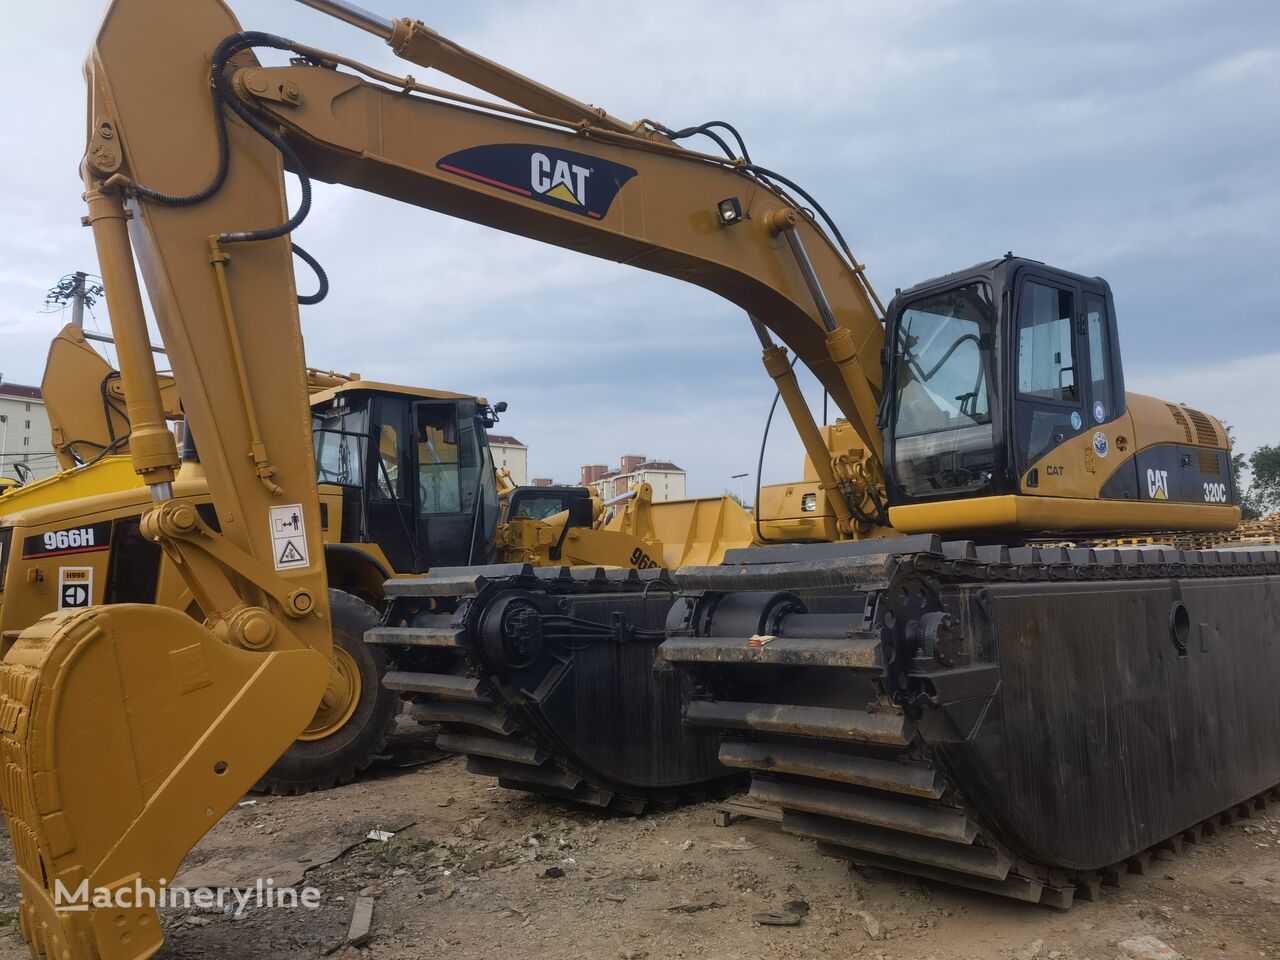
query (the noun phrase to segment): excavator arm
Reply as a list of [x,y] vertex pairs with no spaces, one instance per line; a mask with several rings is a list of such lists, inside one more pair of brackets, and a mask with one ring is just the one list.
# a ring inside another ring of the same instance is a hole
[[[384,34],[401,57],[454,74],[514,105],[482,102],[381,73],[339,56],[266,34],[245,34],[220,0],[114,0],[87,64],[89,141],[81,169],[121,367],[133,463],[156,501],[142,527],[179,566],[207,619],[203,626],[171,611],[134,604],[54,614],[23,633],[6,659],[0,682],[3,749],[12,762],[2,790],[23,892],[22,927],[36,955],[114,958],[150,957],[163,942],[154,908],[136,897],[100,910],[99,899],[138,887],[159,891],[185,854],[304,729],[330,683],[331,640],[291,235],[310,206],[310,177],[336,182],[698,284],[744,308],[845,535],[873,530],[882,447],[875,426],[883,335],[878,305],[857,264],[769,174],[743,161],[682,150],[669,129],[650,122],[629,125],[461,49],[414,21],[381,22],[339,2],[311,3]],[[170,497],[178,460],[151,351],[135,258],[204,466],[221,529]],[[858,469],[837,474],[794,378],[786,347],[810,368],[866,444]],[[285,168],[301,178],[303,203],[292,215],[286,205]],[[256,47],[294,54],[291,66],[263,67],[253,56]]]

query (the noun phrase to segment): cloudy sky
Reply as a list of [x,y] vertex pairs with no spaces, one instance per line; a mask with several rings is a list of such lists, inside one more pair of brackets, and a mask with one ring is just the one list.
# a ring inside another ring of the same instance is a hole
[[[1280,347],[1280,5],[1262,0],[1040,3],[1011,0],[795,0],[791,3],[650,0],[641,6],[574,0],[445,4],[413,0],[365,0],[381,14],[419,17],[454,40],[623,118],[652,117],[674,127],[723,118],[742,129],[755,160],[804,184],[833,214],[881,293],[1009,251],[1110,280],[1116,295],[1129,388],[1196,405],[1234,423],[1242,448],[1280,441],[1275,399]],[[303,313],[309,363],[383,379],[479,393],[511,404],[501,428],[529,444],[531,473],[572,481],[580,464],[636,453],[673,460],[689,470],[691,495],[737,488],[729,475],[755,469],[760,433],[772,397],[751,332],[737,309],[700,289],[351,191],[320,185],[314,212],[297,237],[326,264],[334,284],[328,301]],[[45,289],[72,269],[96,270],[90,235],[83,228],[77,167],[83,148],[82,60],[102,12],[101,0],[16,4],[0,37],[0,182],[6,184],[0,239],[0,372],[7,381],[39,382],[48,341],[64,318],[42,312]],[[404,73],[383,43],[288,0],[239,0],[241,22]],[[784,422],[771,436],[765,481],[797,475],[800,447]]]

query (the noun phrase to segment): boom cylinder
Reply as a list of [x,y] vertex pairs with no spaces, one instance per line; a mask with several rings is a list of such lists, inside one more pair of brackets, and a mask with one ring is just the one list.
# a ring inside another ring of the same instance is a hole
[[848,329],[839,325],[830,302],[822,286],[799,231],[794,211],[785,210],[776,212],[771,223],[773,230],[783,236],[795,259],[816,306],[826,332],[827,349],[855,403],[856,411],[843,411],[859,435],[869,447],[878,463],[883,463],[883,439],[875,425],[878,406],[869,386],[867,377],[862,367],[857,348]]
[[92,228],[109,307],[130,426],[130,452],[135,470],[151,488],[153,500],[159,502],[172,498],[172,483],[180,466],[176,443],[167,423],[127,229],[127,214],[119,194],[94,187],[85,196],[89,209],[87,221]]
[[808,456],[814,467],[827,500],[836,516],[840,529],[846,533],[852,531],[852,513],[841,492],[831,462],[830,452],[820,433],[801,391],[785,349],[772,342],[764,325],[753,316],[751,321],[763,347],[762,361],[766,371],[774,381]]
[[298,2],[371,33],[389,42],[394,30],[394,22],[371,12],[362,7],[344,0],[298,0]]

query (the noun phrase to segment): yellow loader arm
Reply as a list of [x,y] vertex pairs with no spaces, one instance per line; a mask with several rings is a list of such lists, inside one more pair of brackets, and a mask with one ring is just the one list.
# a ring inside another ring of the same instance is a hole
[[[121,889],[159,890],[194,844],[305,729],[330,682],[332,649],[303,354],[290,237],[310,206],[309,176],[350,185],[522,235],[693,282],[734,301],[746,311],[844,535],[868,529],[866,505],[878,486],[881,310],[856,261],[827,236],[766,170],[680,148],[660,124],[625,123],[473,55],[412,20],[380,21],[329,0],[314,4],[383,34],[401,57],[452,73],[516,105],[507,107],[439,91],[279,37],[244,33],[221,0],[114,0],[87,63],[88,143],[81,171],[119,358],[133,463],[155,502],[142,527],[176,562],[207,620],[203,625],[161,608],[124,604],[50,616],[22,634],[0,670],[0,736],[8,763],[2,798],[15,846],[22,892],[21,924],[36,957],[115,960],[152,956],[163,940],[152,906],[110,899]],[[178,459],[147,334],[135,256],[204,467],[221,529],[211,530],[193,509],[171,500]],[[838,476],[772,331],[808,365],[865,442],[863,471]],[[293,66],[264,68],[252,57],[255,46],[293,53]],[[301,178],[303,202],[292,216],[285,206],[284,168]],[[67,902],[65,894],[82,890],[94,900]]]
[[[65,471],[108,455],[127,453],[130,428],[121,376],[89,343],[82,328],[69,323],[51,341],[41,387],[51,424],[52,443],[60,465]],[[168,419],[180,419],[182,413],[173,376],[160,374],[158,378],[162,405]]]

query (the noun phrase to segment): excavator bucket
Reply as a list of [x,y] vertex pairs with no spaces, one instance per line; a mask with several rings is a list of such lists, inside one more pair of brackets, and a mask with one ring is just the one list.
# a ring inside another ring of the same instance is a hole
[[131,604],[50,614],[22,634],[0,668],[0,754],[3,758],[2,801],[14,848],[22,897],[20,923],[34,956],[71,960],[138,960],[154,955],[163,941],[156,909],[186,852],[233,806],[289,745],[312,716],[330,675],[326,658],[308,648],[256,654],[229,646],[183,613],[147,605]]

